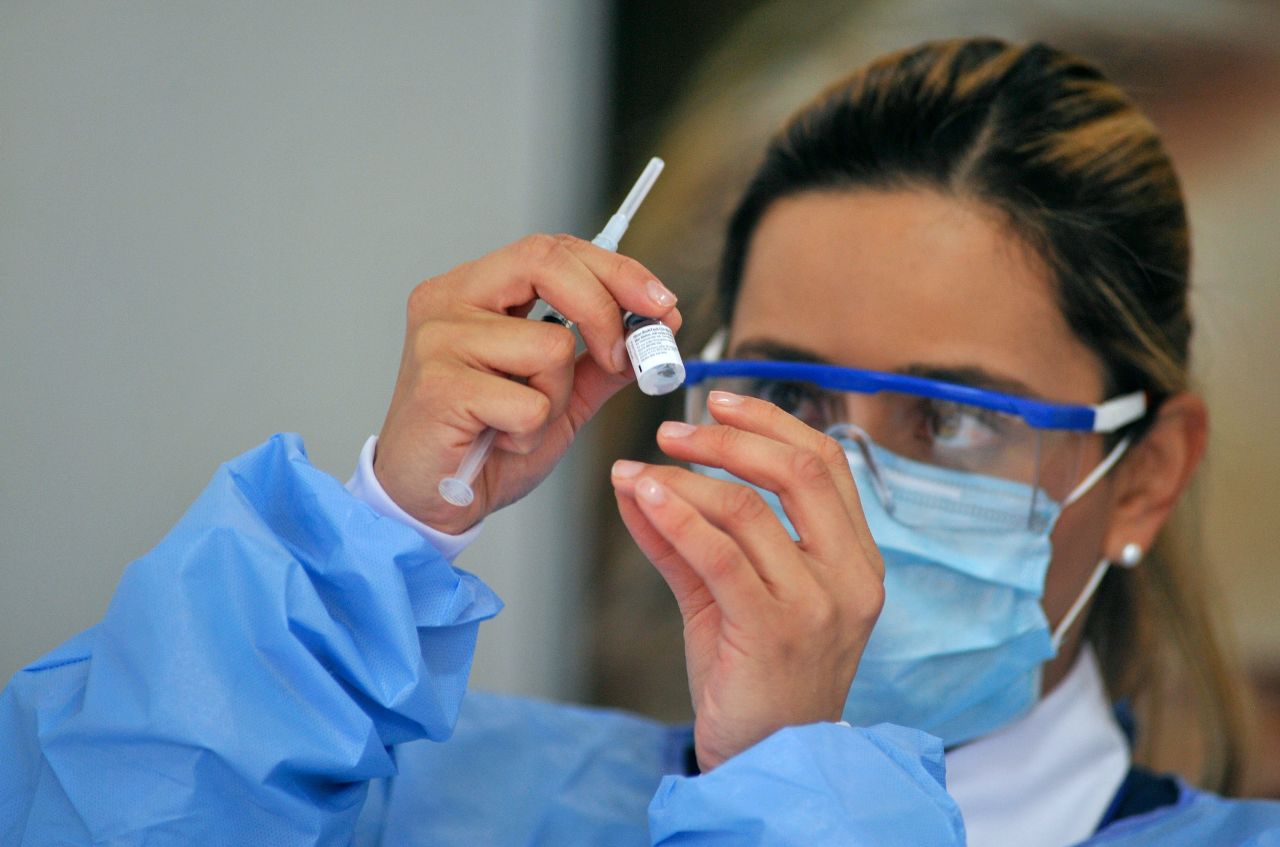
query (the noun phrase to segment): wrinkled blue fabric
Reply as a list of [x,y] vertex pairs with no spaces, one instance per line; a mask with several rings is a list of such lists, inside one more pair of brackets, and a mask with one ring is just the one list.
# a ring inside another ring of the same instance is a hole
[[[732,769],[720,768],[696,779],[666,778],[651,806],[653,843],[660,845],[746,844],[883,844],[948,845],[965,843],[960,813],[943,789],[943,756],[938,740],[919,731],[885,725],[872,730],[827,724],[782,730],[734,758]],[[741,791],[740,782],[751,778],[787,786],[786,793]],[[864,771],[857,766],[864,761],[874,761],[878,766]],[[682,808],[678,816],[665,815],[670,805]]]
[[1173,847],[1192,847],[1196,845],[1247,847],[1280,847],[1280,803],[1267,800],[1229,800],[1183,785],[1177,804],[1145,814],[1119,820],[1083,843],[1089,847],[1146,847],[1150,845],[1169,845]]
[[480,621],[497,613],[502,603],[479,579],[451,568],[410,530],[375,516],[333,479],[310,467],[297,437],[277,437],[263,447],[223,466],[191,509],[153,551],[128,567],[101,624],[17,675],[3,698],[4,748],[23,750],[25,766],[0,776],[0,843],[344,843],[361,809],[370,780],[395,773],[389,747],[415,738],[448,739],[457,717]]
[[[197,502],[157,548],[129,567],[103,621],[17,674],[0,697],[0,845],[168,844],[373,845],[668,845],[963,844],[959,811],[944,790],[941,744],[924,733],[887,726],[862,729],[824,724],[783,730],[703,776],[681,776],[690,731],[615,712],[464,692],[478,625],[502,607],[497,597],[475,577],[453,568],[413,531],[377,515],[309,463],[296,436],[280,436],[221,468]],[[1275,843],[1280,816],[1277,805],[1230,803],[1188,790],[1177,808],[1117,824],[1097,844]]]

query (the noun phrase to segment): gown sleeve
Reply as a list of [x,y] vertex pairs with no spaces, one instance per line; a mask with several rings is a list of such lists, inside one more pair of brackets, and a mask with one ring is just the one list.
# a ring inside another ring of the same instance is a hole
[[414,531],[369,510],[332,478],[310,466],[298,436],[281,435],[220,468],[202,495],[157,547],[128,568],[102,622],[17,674],[0,697],[0,842],[6,845],[99,843],[328,845],[350,843],[370,782],[394,774],[392,746],[415,739],[445,740],[453,730],[469,673],[479,622],[498,613],[502,603],[482,581],[453,567]]
[[940,740],[920,731],[884,724],[867,729],[838,724],[816,724],[782,729],[708,773],[694,777],[666,776],[649,807],[650,836],[654,847],[685,845],[752,845],[756,847],[811,847],[818,845],[868,845],[909,844],[915,847],[964,847],[965,837],[960,811],[945,790],[943,752]]

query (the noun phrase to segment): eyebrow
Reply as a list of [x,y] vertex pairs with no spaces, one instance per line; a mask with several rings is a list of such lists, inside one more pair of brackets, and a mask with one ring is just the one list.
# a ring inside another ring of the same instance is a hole
[[[1019,380],[995,374],[977,365],[963,365],[947,366],[919,363],[913,363],[893,370],[894,373],[983,389],[1024,397],[1039,398],[1041,395]],[[756,358],[813,363],[836,366],[842,366],[815,352],[802,347],[766,338],[748,340],[734,347],[732,355],[736,358]]]

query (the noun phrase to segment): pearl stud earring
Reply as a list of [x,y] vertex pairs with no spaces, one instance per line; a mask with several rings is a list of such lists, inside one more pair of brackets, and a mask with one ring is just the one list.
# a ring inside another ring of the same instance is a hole
[[1140,544],[1130,542],[1124,546],[1121,553],[1120,564],[1127,568],[1132,568],[1139,564],[1143,556],[1144,552]]

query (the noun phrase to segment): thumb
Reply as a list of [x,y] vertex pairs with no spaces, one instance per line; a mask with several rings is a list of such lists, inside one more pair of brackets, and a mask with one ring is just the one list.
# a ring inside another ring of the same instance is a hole
[[630,368],[623,374],[604,370],[592,357],[585,353],[580,356],[575,364],[571,396],[566,415],[572,431],[575,435],[599,410],[605,402],[634,379]]

